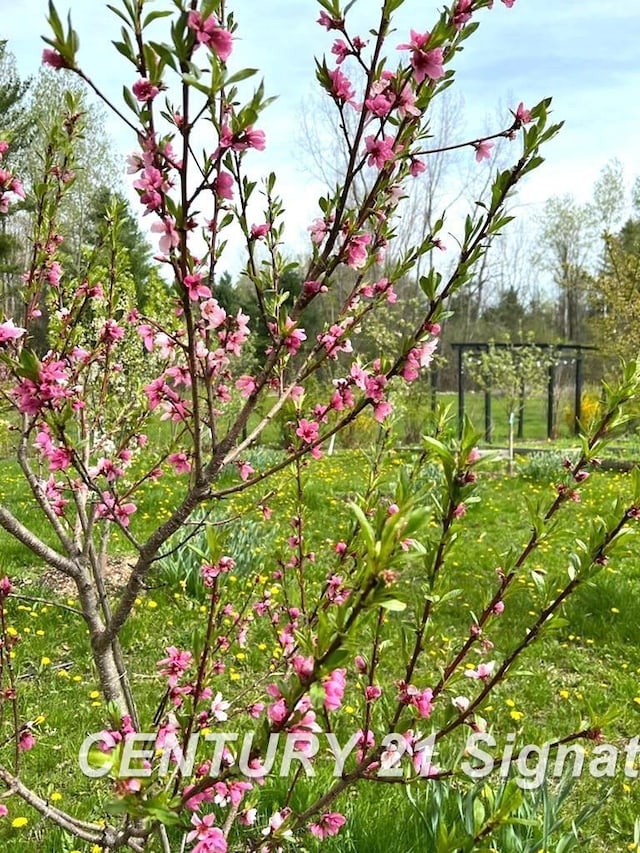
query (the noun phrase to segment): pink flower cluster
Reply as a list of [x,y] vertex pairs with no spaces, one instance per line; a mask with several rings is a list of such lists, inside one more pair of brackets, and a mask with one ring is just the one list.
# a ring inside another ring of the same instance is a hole
[[421,690],[411,684],[407,684],[402,681],[398,683],[399,699],[403,704],[415,707],[420,717],[426,719],[431,715],[433,704],[433,692],[429,687]]
[[69,400],[75,408],[82,406],[77,395],[77,390],[71,383],[72,375],[67,362],[56,359],[51,353],[39,365],[37,378],[24,378],[13,388],[11,393],[20,412],[28,415],[35,416],[45,409],[60,410]]
[[128,527],[130,523],[130,516],[137,511],[137,507],[135,503],[130,501],[122,503],[118,497],[112,493],[107,491],[103,491],[101,497],[101,501],[96,504],[95,514],[97,519],[105,519],[118,522],[123,527]]
[[210,49],[221,61],[226,62],[232,53],[233,47],[233,41],[231,33],[220,25],[218,18],[213,14],[204,20],[198,11],[191,11],[188,16],[188,26],[195,34],[197,43],[204,45]]
[[330,673],[329,677],[322,682],[324,690],[324,706],[327,711],[333,711],[338,710],[341,706],[346,686],[346,669],[336,669]]
[[411,29],[411,39],[409,43],[404,43],[398,46],[398,50],[411,50],[411,64],[414,70],[414,77],[417,84],[422,84],[426,78],[435,81],[441,79],[445,74],[443,64],[444,60],[442,48],[427,49],[427,46],[431,37],[429,32],[421,34]]

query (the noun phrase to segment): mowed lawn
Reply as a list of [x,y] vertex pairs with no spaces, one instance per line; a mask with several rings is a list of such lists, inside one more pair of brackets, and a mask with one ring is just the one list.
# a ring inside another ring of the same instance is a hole
[[[544,637],[480,711],[500,746],[511,732],[519,744],[540,744],[586,728],[601,728],[606,741],[621,748],[640,731],[640,555],[635,536],[605,568],[567,604],[555,630]],[[103,729],[108,722],[87,648],[87,636],[73,594],[59,595],[38,581],[41,573],[31,555],[1,535],[2,567],[17,585],[19,595],[8,602],[10,634],[21,636],[14,658],[22,718],[32,723],[38,746],[22,758],[22,776],[55,805],[94,819],[104,816],[110,796],[109,783],[85,778],[78,769],[77,752],[85,734]],[[435,620],[422,676],[427,680],[458,649],[479,606],[494,590],[496,572],[510,546],[521,547],[529,538],[526,499],[553,500],[553,482],[507,476],[494,465],[480,478],[477,503],[471,504],[446,568],[461,595]],[[141,596],[122,638],[144,717],[150,719],[165,689],[154,667],[167,645],[187,646],[206,615],[206,605],[181,584],[174,562],[171,571],[158,572],[145,595]],[[323,851],[424,852],[424,818],[436,805],[429,788],[438,784],[426,781],[408,793],[402,786],[362,783],[335,804],[351,818],[343,834],[322,844]],[[581,505],[572,505],[552,538],[536,551],[507,598],[505,612],[493,637],[498,658],[520,639],[542,603],[539,576],[566,577],[571,552],[589,514],[606,509],[617,496],[629,493],[628,475],[602,473],[586,482]],[[368,455],[360,451],[342,451],[315,463],[304,492],[305,522],[309,548],[317,552],[319,565],[353,523],[346,503],[364,489]],[[273,516],[265,529],[255,498],[237,494],[215,513],[239,519],[243,569],[230,578],[240,596],[254,574],[269,575],[290,534],[290,520],[298,510],[294,478],[285,470],[266,487]],[[640,813],[640,786],[619,769],[614,778],[580,778],[564,807],[567,821],[588,803],[601,802],[603,806],[584,828],[580,851],[633,851],[635,819]],[[37,814],[13,797],[5,800],[10,814],[0,822],[0,850],[12,853],[89,851],[87,847],[44,825]],[[153,486],[139,506],[137,522],[140,534],[168,513],[181,485],[168,477]],[[266,642],[231,656],[227,663],[228,692],[246,682],[272,658]],[[1,497],[26,521],[38,527],[37,515],[12,463],[2,463]],[[385,464],[382,489],[390,492],[398,471],[411,457],[395,453]],[[284,793],[282,779],[269,780],[261,806],[263,818]],[[344,707],[340,724],[345,733],[361,726],[355,700]],[[321,776],[309,781],[298,806],[329,783]],[[315,851],[317,842],[309,835],[303,847]],[[120,542],[117,549],[126,557],[126,543]],[[4,731],[10,732],[10,722],[5,712]],[[498,787],[497,775],[486,781]],[[384,673],[393,681],[392,666]],[[4,760],[10,765],[10,747]]]

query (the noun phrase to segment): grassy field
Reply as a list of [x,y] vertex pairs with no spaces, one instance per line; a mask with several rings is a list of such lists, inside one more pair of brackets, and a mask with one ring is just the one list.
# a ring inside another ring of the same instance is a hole
[[[481,710],[500,746],[511,732],[519,744],[540,744],[589,727],[601,727],[607,742],[622,748],[640,729],[640,569],[637,546],[630,545],[564,608],[564,620],[521,661],[515,676],[501,686]],[[32,722],[39,745],[22,757],[24,778],[55,805],[95,818],[105,814],[110,793],[109,784],[88,779],[77,770],[77,751],[86,733],[101,730],[107,721],[86,644],[86,632],[72,595],[57,596],[52,588],[42,588],[30,555],[3,537],[0,541],[3,568],[16,581],[19,595],[9,601],[10,630],[23,638],[14,651],[22,716]],[[480,480],[477,503],[469,506],[467,522],[446,567],[461,596],[442,612],[429,638],[428,659],[434,670],[423,677],[433,677],[467,632],[480,589],[488,589],[509,546],[525,544],[529,531],[524,497],[551,501],[554,489],[549,481],[507,477],[496,469]],[[427,823],[436,810],[451,821],[456,804],[447,784],[426,782],[409,791],[395,785],[361,784],[335,804],[352,818],[343,834],[322,844],[323,851],[355,853],[426,853]],[[179,582],[183,566],[173,562],[155,577],[148,592],[140,598],[122,639],[144,718],[150,719],[161,697],[164,684],[152,674],[167,645],[188,646],[194,629],[203,624],[205,605]],[[603,474],[586,482],[582,504],[570,507],[577,517],[560,524],[552,540],[539,549],[507,598],[505,613],[491,638],[500,652],[509,648],[530,624],[542,598],[533,575],[564,576],[583,517],[629,490],[628,476]],[[568,825],[586,804],[597,803],[602,807],[583,827],[578,849],[589,853],[633,850],[635,818],[640,815],[640,788],[619,769],[611,778],[581,778],[568,796],[563,814]],[[305,491],[305,517],[310,548],[318,552],[319,561],[351,524],[346,502],[364,487],[365,455],[352,450],[319,461]],[[296,511],[294,482],[287,472],[278,476],[271,502],[273,517],[266,535],[257,536],[258,510],[240,496],[225,504],[224,513],[241,519],[237,543],[245,558],[230,580],[241,598],[253,575],[270,572],[289,532],[289,520]],[[66,853],[91,850],[43,824],[37,814],[13,797],[5,801],[10,813],[0,824],[0,849],[9,853]],[[242,687],[270,662],[272,640],[228,657],[226,678]],[[169,510],[176,484],[166,479],[153,486],[140,507],[137,522],[148,529]],[[2,496],[24,521],[38,523],[13,465],[2,463]],[[345,733],[360,725],[357,698],[348,696],[339,724]],[[269,802],[282,802],[283,781],[269,779],[261,806],[267,816]],[[322,774],[310,782],[291,804],[297,808],[329,782]],[[391,485],[405,459],[397,454],[388,463],[384,479]],[[459,746],[453,745],[438,756],[437,762],[445,767]],[[310,835],[299,849],[316,850],[316,844]],[[501,783],[495,774],[487,780],[495,791]],[[533,841],[524,851],[543,851]],[[488,849],[503,851],[499,839]]]

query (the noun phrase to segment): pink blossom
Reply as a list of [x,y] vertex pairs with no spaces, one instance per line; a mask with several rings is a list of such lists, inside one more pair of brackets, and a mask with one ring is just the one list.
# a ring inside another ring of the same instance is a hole
[[424,162],[417,158],[411,158],[409,170],[410,175],[415,178],[426,170]]
[[478,447],[473,447],[470,451],[467,457],[467,464],[473,464],[480,460],[481,456],[481,453]]
[[417,378],[421,369],[428,366],[431,362],[438,343],[437,338],[423,343],[409,351],[404,365],[402,371],[402,375],[406,382],[411,383]]
[[355,96],[355,91],[349,79],[337,68],[327,73],[331,82],[331,93],[337,102],[348,103],[353,105]]
[[195,828],[187,834],[187,842],[198,840],[198,843],[191,853],[227,853],[227,843],[222,830],[214,826],[215,819],[215,815],[211,813],[201,817],[194,813],[190,821]]
[[277,725],[283,722],[288,717],[288,710],[284,698],[280,698],[270,706],[267,711],[268,716],[272,723]]
[[4,575],[0,581],[0,600],[5,598],[10,595],[13,589],[11,582],[8,576]]
[[482,663],[475,669],[466,669],[463,675],[471,679],[481,680],[485,680],[491,676],[495,668],[495,661],[491,661],[486,663]]
[[173,467],[176,474],[189,473],[191,470],[191,464],[185,452],[178,452],[168,455],[167,460]]
[[320,17],[316,21],[328,31],[333,30],[333,29],[342,31],[344,27],[344,20],[337,18],[331,18],[324,10],[320,12]]
[[336,813],[325,813],[314,823],[310,824],[308,828],[310,833],[321,840],[337,834],[346,822],[346,818],[342,814]]
[[358,269],[362,268],[366,264],[367,256],[367,246],[372,242],[372,236],[369,234],[354,235],[349,241],[348,246],[347,263],[351,268]]
[[453,514],[455,518],[459,518],[463,517],[466,513],[467,509],[466,505],[462,502],[458,504],[454,507]]
[[26,329],[15,326],[13,319],[10,319],[0,324],[0,343],[4,343],[8,341],[15,340],[25,334]]
[[0,818],[5,818],[8,814],[8,809],[6,805],[2,804],[0,804]]
[[505,606],[504,601],[498,600],[492,609],[492,615],[500,615],[504,612]]
[[135,503],[129,502],[122,504],[118,502],[110,492],[102,492],[102,501],[96,505],[96,519],[105,518],[118,521],[122,527],[128,527],[130,523],[130,516],[137,511],[137,507]]
[[168,656],[164,659],[160,660],[157,665],[160,670],[160,674],[168,679],[169,686],[174,687],[192,663],[193,657],[189,651],[182,651],[174,646],[170,646],[165,649]]
[[426,688],[412,697],[412,703],[418,711],[420,717],[427,719],[431,714],[433,706],[432,700],[433,696],[433,692],[430,688]]
[[458,0],[453,11],[453,22],[457,30],[459,30],[472,18],[472,0]]
[[162,200],[161,192],[168,190],[170,186],[162,172],[152,164],[146,165],[142,174],[133,184],[134,188],[140,191],[140,200],[147,208],[148,212],[156,210],[161,206]]
[[515,2],[515,0],[502,0],[502,1],[507,8],[512,8]]
[[0,140],[0,160],[1,162],[4,156],[9,150],[9,145],[7,141],[5,140]]
[[24,729],[19,735],[18,744],[18,748],[21,752],[25,752],[29,751],[34,748],[36,742],[35,738],[32,733],[28,729]]
[[251,226],[250,233],[251,239],[258,240],[265,237],[265,236],[271,229],[271,225],[267,223],[263,223],[265,224],[257,225],[255,224]]
[[103,342],[109,345],[121,340],[125,337],[125,332],[123,328],[117,324],[115,320],[111,319],[107,319],[104,324],[101,330],[100,337]]
[[416,102],[416,97],[410,85],[406,84],[398,95],[398,113],[403,119],[409,115],[416,117],[420,116],[421,112],[419,108],[415,106]]
[[201,574],[205,585],[209,588],[213,588],[215,579],[221,575],[231,572],[235,565],[235,560],[231,557],[227,556],[223,556],[214,564],[210,563],[204,564],[201,568]]
[[283,343],[290,355],[295,355],[298,351],[303,341],[307,339],[306,332],[302,329],[295,328],[295,322],[287,315],[283,332]]
[[520,102],[516,110],[515,116],[518,121],[522,124],[529,124],[532,120],[531,112],[527,109],[525,107],[523,102]]
[[211,297],[211,291],[209,287],[203,283],[203,277],[201,273],[190,273],[184,277],[184,286],[187,288],[190,300],[196,301],[202,298],[207,299]]
[[230,173],[221,171],[215,179],[213,183],[213,187],[215,192],[221,199],[233,200],[233,194],[234,178]]
[[145,349],[149,352],[153,351],[154,343],[154,331],[152,327],[146,324],[141,324],[136,328],[137,333],[141,338]]
[[51,449],[48,455],[50,471],[62,470],[66,470],[70,467],[72,460],[72,453],[70,449],[65,447],[60,447],[55,449]]
[[365,689],[365,698],[367,702],[371,702],[375,701],[380,698],[382,694],[382,690],[379,686],[375,685],[368,685]]
[[346,686],[346,669],[335,669],[322,684],[324,688],[324,706],[327,711],[334,711],[340,708],[342,703],[344,693]]
[[154,222],[151,226],[150,232],[162,234],[159,243],[159,249],[164,254],[169,254],[172,248],[178,248],[180,240],[179,235],[175,227],[175,218],[168,216],[158,222]]
[[319,425],[317,422],[302,418],[299,422],[298,428],[296,430],[296,435],[302,439],[306,444],[311,444],[318,439],[319,431]]
[[222,699],[222,695],[219,691],[214,697],[211,708],[211,713],[214,719],[219,722],[223,722],[227,720],[228,716],[226,712],[230,706],[231,703]]
[[141,78],[132,85],[132,91],[137,100],[141,102],[149,102],[159,94],[160,89],[149,80],[146,78]]
[[292,665],[297,676],[302,680],[307,680],[312,676],[314,669],[314,660],[313,656],[305,657],[301,655],[295,655],[292,659]]
[[327,220],[327,219],[316,218],[307,229],[310,233],[312,242],[318,245],[322,243],[330,229],[333,221],[332,219]]
[[251,826],[255,824],[257,819],[257,810],[254,806],[250,808],[247,808],[241,811],[238,816],[238,821],[241,825],[246,826]]
[[255,379],[249,375],[243,375],[236,380],[235,386],[243,397],[249,397],[255,391],[256,385]]
[[365,105],[370,112],[377,116],[382,118],[388,116],[394,105],[394,99],[384,92],[382,92],[375,95],[371,98],[366,99]]
[[243,482],[246,482],[253,473],[255,469],[246,461],[239,461],[237,464],[240,477]]
[[17,178],[13,177],[10,183],[9,187],[9,191],[12,192],[21,199],[25,199],[25,193],[22,182]]
[[374,406],[374,418],[378,423],[382,423],[392,412],[393,408],[392,404],[388,401],[382,401]]
[[47,276],[47,282],[53,287],[58,288],[62,274],[62,268],[59,262],[53,261],[48,264],[46,276]]
[[368,669],[366,661],[361,655],[356,655],[354,659],[354,664],[356,669],[359,674],[366,674]]
[[235,151],[245,151],[251,148],[261,151],[265,149],[266,145],[266,137],[265,132],[259,129],[254,129],[252,125],[239,132],[234,134],[229,126],[225,124],[221,127],[219,137],[218,149],[214,152],[213,159],[219,157],[222,152],[230,148]]
[[264,131],[255,129],[252,127],[248,127],[238,139],[238,144],[242,145],[245,148],[252,148],[261,151],[265,149],[266,145],[266,136]]
[[439,775],[441,771],[439,767],[431,763],[430,759],[431,755],[431,751],[428,749],[418,750],[413,753],[413,765],[416,773],[417,773],[424,778],[433,778]]
[[474,147],[476,151],[475,158],[478,163],[485,159],[490,159],[492,149],[495,143],[484,140],[479,142],[473,143]]
[[206,46],[216,54],[221,61],[226,62],[231,54],[233,47],[233,41],[231,33],[220,26],[219,22],[215,15],[210,15],[204,22],[199,12],[195,11],[191,11],[188,16],[188,26],[195,32],[197,42]]
[[219,304],[215,298],[211,298],[201,302],[200,307],[201,316],[207,321],[207,327],[212,330],[221,327],[226,319],[227,315],[225,310]]
[[42,63],[51,67],[57,70],[71,67],[67,61],[61,54],[54,50],[48,49],[44,49],[42,55]]
[[444,76],[443,64],[444,60],[442,47],[429,50],[425,49],[430,37],[430,32],[421,34],[411,29],[411,42],[397,46],[399,50],[412,50],[411,64],[414,70],[414,76],[417,83],[422,83],[425,79],[438,80]]
[[368,166],[374,166],[380,169],[389,161],[393,159],[394,155],[394,150],[393,148],[395,140],[390,137],[376,137],[372,135],[366,137],[365,141],[366,149],[369,155],[367,161]]
[[338,65],[342,64],[347,57],[352,53],[351,49],[343,39],[336,39],[333,44],[330,52],[337,57],[337,63]]

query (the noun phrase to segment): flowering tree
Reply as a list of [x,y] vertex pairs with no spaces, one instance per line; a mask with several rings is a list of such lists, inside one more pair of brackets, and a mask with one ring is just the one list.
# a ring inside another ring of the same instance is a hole
[[506,412],[508,424],[508,447],[509,471],[513,472],[514,436],[514,429],[516,417],[522,418],[525,400],[528,396],[541,393],[548,379],[548,370],[554,360],[554,355],[529,341],[523,345],[509,345],[497,348],[493,342],[489,342],[488,347],[475,356],[468,354],[465,360],[465,370],[481,389],[487,392],[493,392],[500,396]]
[[[273,173],[258,184],[246,170],[267,144],[259,119],[269,102],[262,84],[245,91],[254,69],[233,68],[235,17],[225,0],[177,0],[171,8],[150,10],[146,0],[123,0],[114,10],[124,24],[117,50],[132,67],[122,108],[110,102],[78,63],[78,38],[51,7],[46,64],[78,75],[118,114],[140,146],[129,160],[134,186],[151,224],[170,289],[170,306],[143,317],[122,285],[116,226],[104,236],[108,260],[96,269],[89,258],[80,281],[69,280],[61,263],[57,211],[74,178],[74,146],[83,119],[71,94],[45,148],[43,179],[31,189],[37,214],[25,284],[23,314],[0,323],[5,397],[15,410],[17,460],[51,536],[39,536],[5,506],[0,506],[0,526],[75,584],[100,685],[113,717],[83,759],[96,775],[112,775],[121,815],[106,823],[82,819],[55,807],[20,779],[19,758],[35,741],[21,720],[5,620],[1,660],[5,700],[11,705],[15,767],[8,756],[0,775],[7,787],[72,836],[112,849],[277,850],[303,832],[322,840],[339,832],[346,819],[333,803],[352,783],[398,771],[402,751],[413,758],[400,777],[444,778],[453,771],[433,765],[417,727],[428,727],[438,742],[480,725],[479,708],[574,590],[596,571],[638,507],[620,507],[584,544],[569,582],[552,594],[519,642],[475,667],[474,656],[492,648],[484,634],[504,610],[504,599],[521,567],[577,492],[599,447],[623,417],[619,410],[637,385],[631,370],[620,389],[610,389],[602,416],[577,463],[563,474],[553,501],[535,517],[529,542],[503,565],[475,605],[475,622],[437,673],[423,659],[431,624],[451,590],[444,568],[477,477],[479,457],[470,431],[454,447],[427,438],[425,453],[438,461],[441,474],[433,483],[401,477],[391,501],[381,502],[374,470],[369,491],[353,508],[353,532],[324,555],[310,554],[305,544],[303,465],[321,455],[324,443],[368,409],[381,424],[393,413],[393,387],[413,383],[434,356],[445,300],[466,284],[492,236],[506,226],[505,203],[521,178],[541,163],[540,148],[559,128],[548,124],[548,99],[529,110],[521,104],[493,137],[451,143],[480,161],[491,158],[492,138],[513,139],[515,163],[495,176],[490,200],[464,222],[456,267],[445,281],[434,271],[418,282],[427,300],[423,318],[397,348],[368,364],[359,359],[353,336],[369,317],[397,299],[393,285],[439,244],[444,220],[418,245],[396,257],[392,252],[396,216],[411,180],[429,167],[429,104],[453,79],[451,63],[490,0],[459,0],[439,15],[430,32],[413,31],[405,41],[391,39],[393,17],[403,0],[381,0],[379,18],[366,40],[352,32],[340,0],[320,0],[319,24],[336,37],[331,51],[339,63],[317,62],[318,82],[336,109],[350,158],[342,182],[319,200],[319,216],[309,225],[311,256],[294,306],[284,309],[283,205]],[[155,564],[184,532],[194,511],[261,484],[284,466],[295,469],[300,487],[286,561],[274,567],[273,578],[285,592],[277,603],[259,578],[243,600],[227,581],[237,555],[224,552],[213,535],[200,572],[209,597],[206,625],[197,627],[193,649],[168,648],[158,666],[166,687],[156,715],[157,751],[135,753],[136,736],[152,726],[140,714],[121,646],[122,632]],[[321,720],[332,733],[348,689],[363,711],[351,758],[322,795],[297,809],[291,791],[304,781],[297,772],[281,801],[266,816],[258,794],[268,772],[271,736],[285,733],[299,740],[296,756],[313,761]],[[245,313],[228,314],[215,298],[221,257],[233,228],[245,238],[246,268],[271,340],[255,371],[247,374],[242,357],[251,335]],[[237,692],[224,677],[224,653],[273,632],[281,651],[249,688]],[[136,516],[139,496],[155,479],[172,474],[183,485],[167,519],[143,537]],[[240,754],[220,740],[219,760],[185,769],[193,736],[218,728],[231,717],[254,736]],[[288,452],[279,462],[255,471],[246,455],[270,422],[290,403],[294,408]],[[330,290],[345,267],[356,272],[351,291],[334,321],[311,341],[305,331],[305,313]],[[104,587],[105,564],[114,532],[127,541],[136,558],[124,587],[112,598]],[[304,387],[326,361],[343,367],[321,401],[308,404]],[[508,816],[509,809],[500,803],[464,837],[466,846],[485,840]],[[49,351],[39,358],[30,346],[34,325],[46,307],[50,315]],[[0,172],[0,207],[4,212],[23,191],[18,178],[5,169]],[[395,614],[403,612],[405,641],[400,658],[385,658]],[[371,191],[357,207],[349,204],[353,182],[369,169]],[[147,38],[152,22],[168,23],[166,43]],[[3,609],[10,606],[11,582],[0,584]],[[458,849],[458,836],[452,832],[439,849]],[[220,484],[222,469],[236,471],[233,484]],[[400,730],[402,742],[382,738]]]

